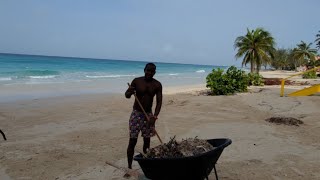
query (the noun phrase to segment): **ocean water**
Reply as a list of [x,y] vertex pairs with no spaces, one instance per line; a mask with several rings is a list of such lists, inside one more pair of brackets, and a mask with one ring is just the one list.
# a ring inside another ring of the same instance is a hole
[[[104,59],[75,58],[63,57],[41,56],[26,55],[4,54],[0,54],[0,85],[17,84],[30,84],[53,83],[66,83],[103,80],[110,83],[121,80],[131,80],[136,77],[143,76],[144,74],[143,70],[147,62],[137,61],[112,60]],[[200,84],[205,82],[205,78],[209,72],[210,73],[213,68],[217,68],[217,66],[184,64],[166,63],[155,63],[157,67],[157,72],[154,78],[158,79],[163,83],[169,85],[179,85]],[[227,67],[219,67],[223,69]]]
[[[69,95],[76,95],[86,93],[124,93],[127,87],[127,83],[132,81],[136,77],[144,76],[144,67],[147,62],[139,61],[128,61],[120,60],[98,59],[62,57],[9,54],[0,54],[0,101],[14,100],[19,99]],[[161,82],[164,88],[177,86],[176,87],[192,85],[205,84],[205,77],[211,72],[213,68],[218,68],[218,66],[201,65],[166,63],[155,62],[157,69],[156,75],[153,77]],[[226,67],[219,67],[225,69]]]

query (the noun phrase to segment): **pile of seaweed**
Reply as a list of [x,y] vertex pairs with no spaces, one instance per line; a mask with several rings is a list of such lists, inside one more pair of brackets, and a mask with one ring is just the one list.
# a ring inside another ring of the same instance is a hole
[[173,136],[169,142],[155,147],[148,150],[148,151],[144,156],[144,157],[149,158],[177,158],[193,156],[204,153],[210,151],[214,149],[214,147],[205,140],[198,139],[197,137],[193,138],[189,138],[181,141],[182,142],[177,142]]
[[268,122],[278,124],[282,124],[292,126],[300,126],[298,125],[303,124],[303,121],[299,120],[295,118],[289,117],[272,117],[265,120]]

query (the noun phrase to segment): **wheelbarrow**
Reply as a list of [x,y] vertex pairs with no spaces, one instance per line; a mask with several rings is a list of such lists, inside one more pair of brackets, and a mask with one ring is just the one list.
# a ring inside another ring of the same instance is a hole
[[144,158],[141,154],[135,155],[134,160],[138,162],[145,176],[150,179],[155,180],[181,180],[179,179],[188,180],[200,180],[207,179],[210,173],[214,168],[216,179],[218,180],[218,177],[215,165],[225,147],[229,146],[233,142],[229,139],[210,139],[206,141],[216,148],[212,150],[205,153],[193,156],[188,157],[176,158]]

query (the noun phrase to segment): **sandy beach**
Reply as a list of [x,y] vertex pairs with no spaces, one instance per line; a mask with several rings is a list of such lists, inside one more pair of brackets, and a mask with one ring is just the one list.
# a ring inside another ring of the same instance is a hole
[[[200,93],[206,89],[204,84],[185,87],[172,87],[164,88],[164,98],[162,110],[156,125],[157,130],[163,141],[167,141],[175,135],[178,140],[185,138],[197,136],[204,139],[221,138],[230,138],[233,142],[223,152],[216,166],[220,179],[268,179],[272,180],[287,179],[320,179],[319,169],[320,165],[320,95],[301,97],[280,97],[280,86],[251,87],[248,93],[241,93],[230,96],[207,96]],[[18,179],[103,179],[114,180],[123,179],[124,172],[105,163],[108,161],[120,167],[126,167],[126,151],[128,140],[128,121],[134,98],[127,99],[121,94],[104,93],[100,94],[94,94],[73,95],[58,97],[36,98],[0,103],[0,129],[6,133],[8,141],[0,140],[0,180]],[[276,125],[265,121],[265,119],[278,116],[291,117],[301,120],[305,123],[299,126]],[[289,76],[281,72],[261,72],[264,76],[269,73],[270,77]],[[142,138],[139,139],[135,152],[142,152]],[[138,164],[134,161],[133,168],[138,170],[141,179],[143,174]],[[286,86],[285,93],[293,92],[297,87]],[[159,141],[154,136],[151,146],[160,145]],[[208,179],[215,179],[213,171]],[[137,179],[133,177],[129,179]]]

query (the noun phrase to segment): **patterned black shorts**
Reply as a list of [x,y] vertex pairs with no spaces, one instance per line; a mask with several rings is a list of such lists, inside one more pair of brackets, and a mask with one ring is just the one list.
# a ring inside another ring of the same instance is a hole
[[[133,110],[130,117],[129,122],[130,138],[138,138],[138,137],[140,130],[142,134],[141,135],[142,137],[149,138],[155,135],[155,130],[154,132],[155,127],[150,127],[147,122],[147,121],[143,112],[140,112],[136,110]],[[151,113],[147,114],[151,116],[153,114]]]

